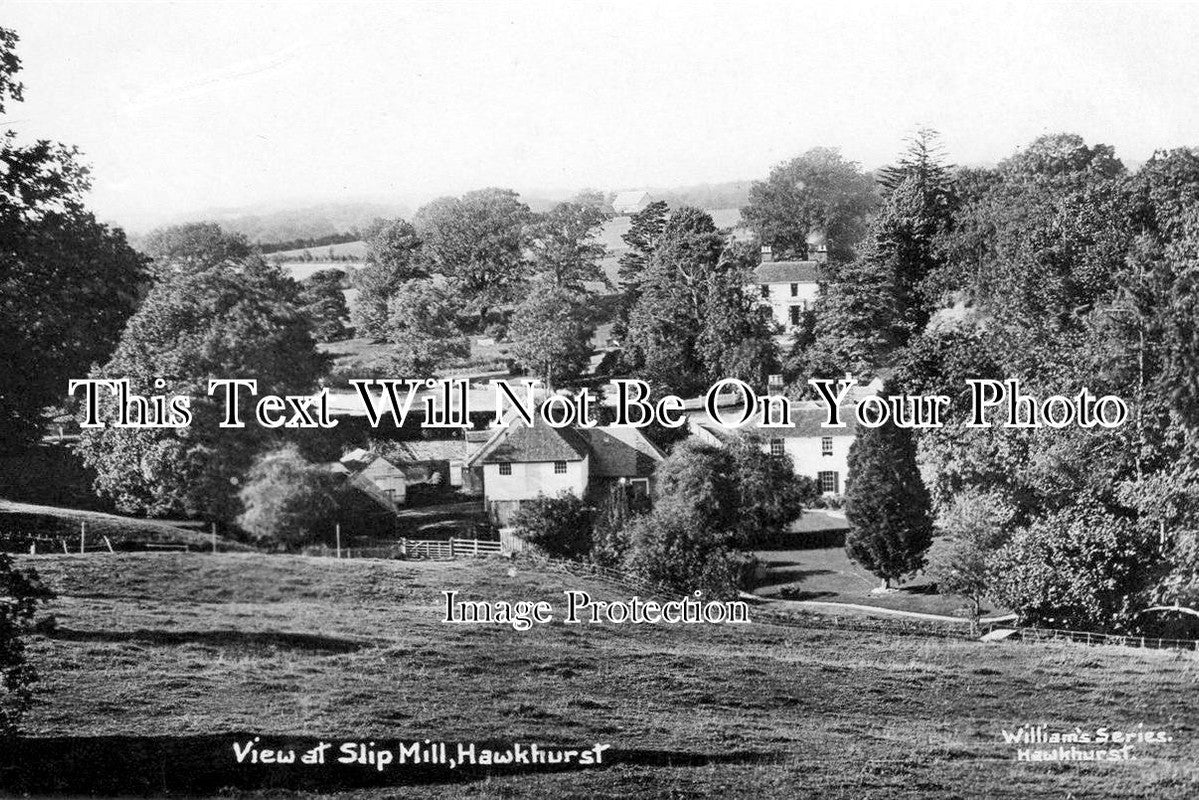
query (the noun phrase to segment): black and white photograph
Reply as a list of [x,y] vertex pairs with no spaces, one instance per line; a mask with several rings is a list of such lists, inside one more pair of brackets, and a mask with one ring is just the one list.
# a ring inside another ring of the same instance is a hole
[[595,798],[897,800],[1199,798],[1199,102],[1199,5],[1191,2],[550,0],[350,2],[8,2],[0,8],[0,797],[170,797],[327,800]]

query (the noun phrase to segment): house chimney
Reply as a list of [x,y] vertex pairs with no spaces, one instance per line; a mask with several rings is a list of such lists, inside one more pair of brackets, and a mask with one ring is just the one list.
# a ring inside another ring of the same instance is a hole
[[761,263],[768,263],[773,261],[772,247],[769,245],[761,245]]
[[826,238],[823,232],[818,230],[814,230],[808,234],[806,239],[808,259],[822,264],[827,262],[827,245]]

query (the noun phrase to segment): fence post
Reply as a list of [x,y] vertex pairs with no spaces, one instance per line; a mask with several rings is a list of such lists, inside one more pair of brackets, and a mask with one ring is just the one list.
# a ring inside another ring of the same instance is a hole
[[451,537],[449,541],[449,553],[451,559],[455,558],[455,538]]
[[110,553],[116,552],[115,551],[110,541],[107,536],[104,536],[103,539],[108,548]]
[[82,554],[85,553],[85,544],[86,524],[86,520],[81,520],[80,535],[80,548],[79,552]]
[[61,541],[63,548],[64,554],[69,554],[69,551],[67,543],[65,538],[64,537]]
[[335,524],[336,548],[336,557],[341,559],[341,539],[340,524],[339,522]]

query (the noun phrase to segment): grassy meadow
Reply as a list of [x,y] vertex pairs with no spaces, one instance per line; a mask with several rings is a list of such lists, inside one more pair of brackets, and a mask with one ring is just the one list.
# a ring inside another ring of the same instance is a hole
[[[1199,662],[1194,654],[1063,645],[985,644],[916,625],[864,620],[837,625],[822,617],[795,617],[794,624],[570,626],[557,621],[521,633],[506,626],[444,625],[442,589],[458,589],[466,599],[549,600],[561,618],[563,589],[585,589],[597,597],[628,597],[628,591],[501,559],[449,562],[342,560],[248,554],[153,554],[21,557],[57,590],[55,631],[35,637],[29,653],[43,675],[39,704],[26,721],[28,769],[60,770],[53,753],[86,753],[118,783],[58,786],[73,794],[104,787],[129,793],[164,791],[197,753],[228,754],[234,731],[269,737],[327,737],[457,741],[516,741],[571,745],[612,744],[611,766],[570,771],[437,777],[402,789],[404,797],[681,797],[708,796],[785,798],[1128,797],[1185,798],[1199,796]],[[1059,728],[1145,727],[1171,732],[1172,742],[1137,747],[1132,762],[1063,764],[1019,763],[1000,733],[1027,723]],[[337,797],[395,797],[402,771],[310,791],[312,796],[351,785]],[[136,786],[121,754],[154,747],[180,749],[176,766],[138,767]],[[253,789],[229,779],[226,794]]]

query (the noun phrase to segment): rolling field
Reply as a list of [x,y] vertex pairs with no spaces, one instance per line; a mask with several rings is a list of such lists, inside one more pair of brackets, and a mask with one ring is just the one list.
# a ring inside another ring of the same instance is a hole
[[[43,674],[41,703],[27,720],[21,788],[81,793],[97,789],[150,794],[187,784],[200,793],[265,787],[234,771],[204,778],[240,737],[532,742],[577,746],[612,745],[605,767],[510,774],[430,773],[421,784],[399,788],[405,772],[347,767],[332,784],[304,783],[314,796],[348,786],[338,797],[583,797],[949,798],[964,797],[1199,797],[1199,662],[1193,654],[1060,645],[986,644],[939,634],[935,629],[868,621],[841,629],[817,617],[796,617],[796,625],[567,625],[557,621],[520,632],[508,626],[444,625],[442,589],[456,589],[467,599],[548,600],[561,618],[563,588],[589,590],[595,597],[627,597],[629,593],[584,579],[495,560],[447,562],[356,561],[242,554],[119,554],[21,557],[58,590],[56,631],[33,640],[30,655]],[[1000,733],[1026,723],[1061,729],[1111,727],[1168,730],[1171,742],[1136,746],[1134,761],[1020,764]],[[88,757],[91,778],[67,779],[58,759]],[[280,776],[276,789],[299,786]]]

